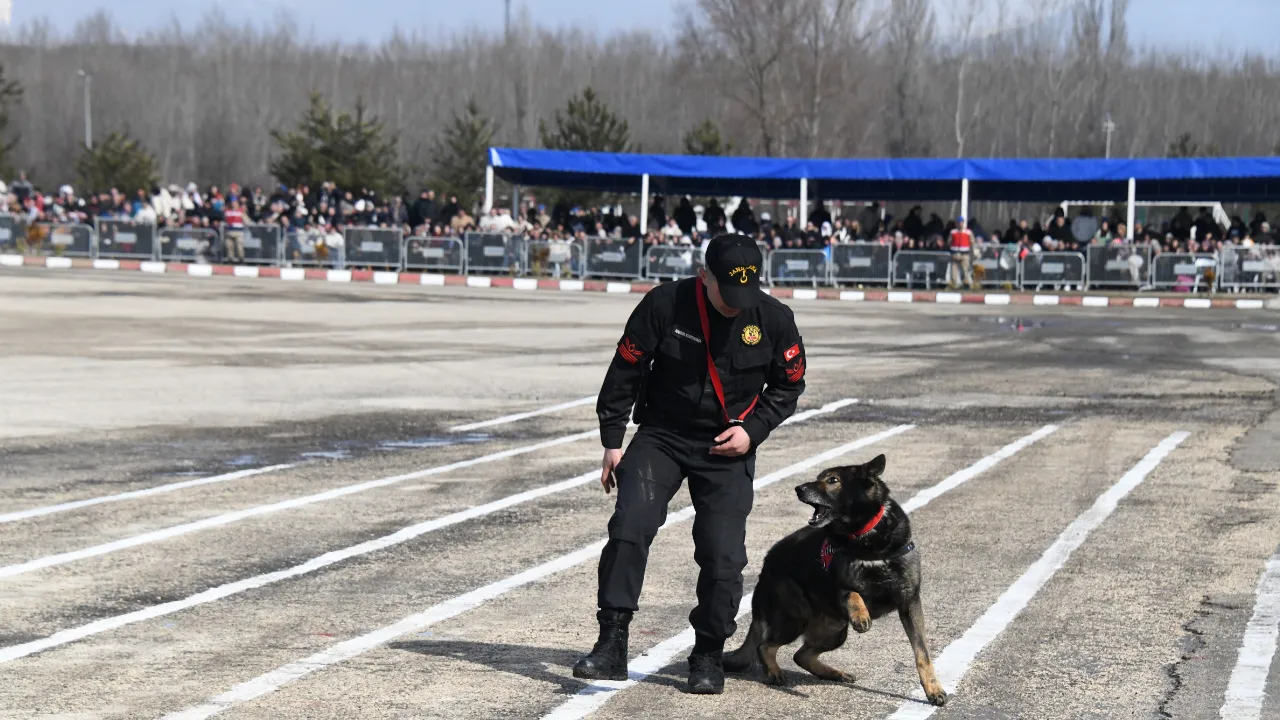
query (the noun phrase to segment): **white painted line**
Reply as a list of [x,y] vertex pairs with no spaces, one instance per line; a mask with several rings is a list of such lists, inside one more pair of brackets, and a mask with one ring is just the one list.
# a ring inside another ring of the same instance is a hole
[[24,262],[23,256],[10,254],[0,254],[0,266],[17,267],[23,266]]
[[1269,670],[1277,650],[1277,640],[1280,633],[1280,551],[1267,561],[1257,586],[1254,610],[1244,632],[1236,663],[1231,675],[1219,715],[1222,720],[1258,720],[1261,714]]
[[538,290],[538,280],[534,278],[513,278],[513,289],[520,290]]
[[[599,709],[615,694],[632,686],[671,663],[676,656],[695,643],[694,629],[689,628],[679,634],[658,644],[628,664],[628,681],[596,681],[589,684],[568,700],[543,716],[543,720],[579,720]],[[990,468],[1005,458],[1057,429],[1053,426],[1047,426],[1039,431],[996,452],[972,466],[956,473],[932,487],[920,492],[901,506],[908,512],[922,507],[938,496],[959,486],[964,481],[954,482],[953,478],[962,477],[966,480]],[[752,593],[746,593],[739,605],[738,619],[750,612]]]
[[1038,295],[1033,296],[1033,305],[1044,306],[1054,306],[1059,305],[1060,300],[1059,296],[1053,295]]
[[1082,306],[1087,307],[1105,307],[1109,306],[1109,298],[1105,296],[1086,296],[1082,298]]
[[[977,655],[1007,627],[1095,529],[1109,517],[1120,501],[1142,482],[1172,451],[1188,437],[1189,433],[1180,431],[1174,433],[1162,441],[1067,527],[1037,561],[1030,566],[964,634],[945,648],[934,662],[940,683],[953,692]],[[889,720],[919,720],[929,717],[938,709],[921,701],[923,697],[917,689],[915,694],[918,700],[904,702]]]
[[0,514],[0,524],[9,523],[90,506],[139,498],[162,494],[188,488],[245,478],[295,467],[295,464],[281,464],[259,468],[242,470],[214,476],[177,482],[144,489],[85,499],[25,510]]
[[50,567],[61,565],[142,545],[161,541],[267,514],[297,508],[407,481],[444,473],[459,469],[496,461],[597,436],[599,430],[592,430],[426,469],[340,487],[314,494],[245,509],[141,534],[104,544],[43,557],[23,563],[0,567],[0,578],[12,577]]
[[584,291],[585,287],[584,281],[580,280],[562,280],[558,282],[560,291],[577,292]]
[[446,283],[444,274],[424,273],[420,275],[420,285],[437,286],[444,286]]
[[914,301],[914,296],[912,292],[906,292],[897,291],[893,292],[889,292],[887,298],[888,302],[893,302],[910,303]]
[[384,285],[389,284],[399,284],[399,273],[390,271],[375,271],[373,274],[373,282],[376,284],[380,284]]
[[606,286],[606,292],[610,293],[627,294],[631,292],[631,283],[613,282],[609,282]]
[[260,274],[258,266],[233,266],[233,277],[240,277],[257,278]]
[[304,268],[281,268],[279,272],[279,279],[289,281],[300,281],[305,279],[306,274]]
[[841,291],[839,298],[842,301],[855,301],[853,302],[865,301],[865,291]]
[[187,273],[190,276],[205,277],[211,277],[213,274],[213,266],[206,264],[193,263],[187,265]]
[[352,280],[352,272],[348,270],[328,270],[326,273],[326,282],[350,283]]
[[116,270],[120,269],[120,261],[115,259],[94,259],[92,265],[94,269],[103,270]]
[[52,269],[68,269],[72,267],[72,259],[67,257],[47,257],[45,260],[46,267]]
[[467,287],[486,288],[491,287],[492,283],[492,278],[489,276],[467,276],[465,281]]
[[463,432],[510,423],[529,418],[595,403],[597,399],[596,396],[587,396],[579,399],[525,412],[513,414],[478,422],[454,426],[448,429],[452,432]]
[[[134,623],[166,615],[290,578],[300,576],[348,559],[394,546],[436,530],[493,513],[544,496],[571,489],[598,479],[599,471],[593,470],[554,484],[512,495],[501,499],[407,527],[389,535],[325,554],[289,568],[225,584],[182,599],[95,621],[80,627],[68,629],[31,642],[0,648],[0,664]],[[833,412],[857,401],[841,400],[793,416],[785,422],[801,422],[816,415]]]
[[162,274],[166,272],[166,265],[164,262],[150,261],[144,261],[140,263],[139,269],[143,273]]
[[1264,301],[1257,299],[1240,299],[1235,302],[1237,309],[1264,309]]
[[[234,687],[202,704],[167,715],[163,720],[192,720],[211,717],[235,706],[269,694],[318,670],[344,662],[376,648],[402,635],[416,632],[476,608],[506,593],[597,558],[607,541],[603,539],[568,554],[456,597],[451,598],[370,633],[337,643],[306,658],[286,664]],[[830,460],[913,429],[914,425],[901,425],[818,454],[758,479],[753,484],[756,490],[810,469]],[[663,528],[691,519],[695,509],[690,506],[668,516]]]
[[1193,309],[1209,309],[1213,306],[1211,300],[1206,298],[1188,298],[1183,301],[1184,308]]
[[987,305],[1009,305],[1011,302],[1011,297],[1007,294],[988,294],[984,296],[984,303]]
[[959,293],[949,292],[938,292],[935,297],[935,302],[941,304],[961,304],[963,295]]
[[798,288],[793,291],[792,298],[796,300],[816,300],[818,297],[818,293],[816,289],[808,289]]
[[1159,308],[1161,303],[1159,298],[1141,297],[1135,297],[1132,302],[1132,306],[1136,308]]

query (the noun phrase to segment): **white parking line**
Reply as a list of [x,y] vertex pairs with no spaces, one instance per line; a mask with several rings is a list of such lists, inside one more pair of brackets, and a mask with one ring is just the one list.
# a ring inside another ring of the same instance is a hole
[[[1094,530],[1108,518],[1121,500],[1135,488],[1176,448],[1188,437],[1190,433],[1179,431],[1164,439],[1118,481],[1098,498],[1092,506],[1073,521],[1035,563],[1030,566],[964,634],[945,648],[934,662],[939,681],[952,693],[977,655],[1006,628]],[[930,717],[938,708],[924,703],[923,697],[917,688],[917,700],[904,702],[889,720],[919,720]]]
[[0,524],[13,522],[101,504],[157,495],[183,489],[244,478],[291,468],[296,464],[281,464],[271,466],[237,471],[220,475],[177,482],[144,489],[62,503],[54,505],[0,514]]
[[[306,658],[286,664],[237,686],[201,704],[165,716],[165,720],[188,720],[211,717],[235,706],[266,695],[316,671],[346,661],[378,647],[399,636],[415,632],[473,609],[508,592],[598,557],[607,540],[601,540],[563,556],[435,605],[420,613],[408,616],[393,624],[336,644]],[[810,469],[832,459],[913,429],[915,425],[900,425],[824,452],[757,479],[752,486],[758,489]],[[663,528],[691,519],[695,510],[690,506],[668,516]]]
[[[578,487],[599,478],[599,470],[592,470],[579,476],[546,486],[515,494],[484,504],[410,526],[391,534],[342,549],[329,552],[293,567],[240,580],[209,589],[185,598],[98,620],[82,626],[61,631],[47,637],[21,644],[0,648],[0,664],[131,624],[163,616],[287,579],[300,576],[343,561],[400,544],[430,532],[483,516],[548,495]],[[857,401],[845,399],[793,415],[784,424],[804,421],[817,415],[831,413]]]
[[454,426],[448,429],[452,432],[463,432],[510,423],[529,418],[552,413],[567,409],[596,403],[596,396],[588,396],[580,399],[526,412],[508,415],[484,421]]
[[[695,636],[691,627],[679,634],[660,643],[628,663],[628,679],[624,681],[595,681],[585,686],[575,695],[544,716],[542,720],[578,720],[596,711],[605,704],[618,692],[631,687],[671,663],[677,655],[694,644]],[[957,472],[929,488],[922,490],[901,505],[907,513],[924,506],[937,497],[955,488],[1021,450],[1057,430],[1057,426],[1049,425],[1002,448],[969,467]],[[747,593],[740,602],[738,619],[749,613],[752,593]]]
[[1267,561],[1257,587],[1257,598],[1252,616],[1245,628],[1236,664],[1232,672],[1219,715],[1222,720],[1257,720],[1261,715],[1267,678],[1277,649],[1277,639],[1280,632],[1280,551]]
[[235,511],[193,522],[162,529],[83,549],[43,557],[23,563],[0,567],[0,578],[5,578],[180,536],[199,531],[222,526],[250,518],[330,500],[369,490],[504,459],[598,436],[598,430],[592,430],[473,458],[413,472],[340,487],[319,493]]

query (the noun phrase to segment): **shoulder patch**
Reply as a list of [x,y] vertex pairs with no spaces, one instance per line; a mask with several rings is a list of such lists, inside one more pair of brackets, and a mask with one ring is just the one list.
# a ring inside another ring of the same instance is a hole
[[786,373],[789,381],[793,383],[799,382],[804,377],[805,369],[805,362],[803,358],[798,360],[791,366],[786,369]]
[[618,346],[618,352],[624,360],[633,365],[638,363],[645,353],[637,348],[634,342],[624,336]]
[[795,358],[799,354],[800,350],[799,344],[794,344],[784,352],[784,362],[789,362]]

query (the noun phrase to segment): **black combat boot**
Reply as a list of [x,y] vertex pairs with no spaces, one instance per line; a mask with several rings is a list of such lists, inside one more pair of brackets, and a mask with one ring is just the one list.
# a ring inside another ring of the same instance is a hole
[[628,679],[628,627],[633,615],[628,611],[602,609],[596,614],[600,625],[599,638],[591,652],[576,663],[573,669],[573,677],[590,680],[614,680],[619,681]]
[[694,647],[688,659],[689,667],[688,692],[695,694],[723,694],[725,676],[722,663],[724,640],[697,634]]

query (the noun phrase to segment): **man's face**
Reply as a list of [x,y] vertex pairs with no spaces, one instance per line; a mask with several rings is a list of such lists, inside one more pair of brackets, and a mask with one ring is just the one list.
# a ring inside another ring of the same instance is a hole
[[715,277],[704,268],[699,271],[707,290],[708,294],[713,306],[719,313],[725,317],[732,318],[737,316],[741,311],[740,309],[732,308],[725,303],[719,289],[718,282]]

